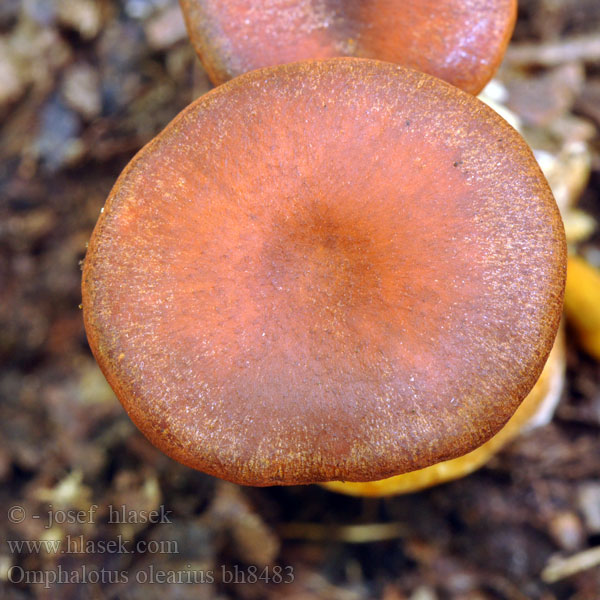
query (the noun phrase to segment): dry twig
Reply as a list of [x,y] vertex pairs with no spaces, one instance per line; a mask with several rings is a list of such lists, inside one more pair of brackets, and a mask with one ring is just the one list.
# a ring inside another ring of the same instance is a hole
[[314,541],[321,541],[328,540],[349,543],[367,543],[388,540],[402,537],[407,534],[405,525],[395,522],[389,523],[377,523],[353,525],[325,525],[317,523],[289,523],[280,529],[281,537],[289,539],[302,539]]
[[536,65],[549,67],[572,62],[585,62],[589,63],[600,62],[600,35],[596,33],[587,35],[581,35],[544,43],[527,43],[511,45],[506,53],[505,60],[508,65]]

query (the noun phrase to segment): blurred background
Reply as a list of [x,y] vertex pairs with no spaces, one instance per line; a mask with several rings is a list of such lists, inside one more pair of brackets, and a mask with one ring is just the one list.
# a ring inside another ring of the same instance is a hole
[[[329,492],[317,486],[256,489],[231,485],[178,465],[154,449],[134,428],[102,376],[87,346],[80,308],[80,266],[88,239],[111,186],[128,160],[188,103],[211,88],[189,44],[177,0],[0,0],[0,534],[0,597],[13,599],[230,598],[437,600],[600,599],[600,344],[585,323],[600,323],[600,294],[594,270],[573,281],[566,335],[566,383],[553,421],[516,439],[480,471],[466,478],[414,494],[384,498],[355,498]],[[484,96],[526,136],[551,183],[565,219],[572,252],[597,268],[600,264],[600,8],[598,0],[521,0],[517,27],[504,64]]]

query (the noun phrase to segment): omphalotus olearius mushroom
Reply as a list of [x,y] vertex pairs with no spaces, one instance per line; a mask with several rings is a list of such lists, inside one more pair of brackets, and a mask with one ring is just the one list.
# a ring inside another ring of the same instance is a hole
[[135,156],[114,185],[91,239],[83,270],[83,310],[88,339],[97,361],[131,418],[152,443],[179,462],[222,478],[246,485],[301,484],[332,481],[367,482],[414,471],[468,454],[497,434],[533,388],[551,350],[560,322],[565,281],[566,244],[558,208],[529,148],[517,132],[477,98],[431,76],[389,63],[353,57],[275,66],[243,75],[201,96]]
[[476,95],[491,78],[500,64],[515,25],[517,10],[517,0],[263,0],[259,2],[252,0],[180,0],[191,40],[211,80],[217,85],[253,69],[303,60],[350,56],[382,60],[404,65],[438,77]]

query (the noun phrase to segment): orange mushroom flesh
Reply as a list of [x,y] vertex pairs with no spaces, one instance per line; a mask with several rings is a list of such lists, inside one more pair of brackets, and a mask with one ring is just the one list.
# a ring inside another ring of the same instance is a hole
[[[331,491],[355,496],[378,497],[416,492],[432,486],[448,482],[466,476],[484,465],[507,444],[534,423],[540,413],[552,413],[560,397],[564,382],[565,360],[564,335],[559,335],[557,338],[540,377],[530,392],[504,427],[488,441],[474,450],[462,456],[435,464],[421,469],[381,480],[368,482],[347,482],[337,481],[321,484]],[[546,423],[548,419],[542,415]]]
[[528,146],[514,130],[476,98],[427,75],[389,63],[343,58],[279,66],[249,73],[211,91],[187,108],[131,161],[112,190],[91,239],[83,271],[84,318],[90,346],[103,371],[131,418],[152,443],[183,464],[234,482],[253,485],[312,483],[335,480],[371,481],[414,470],[470,452],[501,429],[537,381],[555,338],[561,314],[565,275],[565,238],[556,204]]
[[491,78],[501,61],[514,27],[516,15],[517,0],[410,0],[406,2],[391,0],[265,0],[258,5],[251,0],[180,0],[191,40],[211,79],[217,85],[245,72],[263,67],[304,60],[348,56],[378,59],[405,65],[441,78],[473,94],[478,93]]

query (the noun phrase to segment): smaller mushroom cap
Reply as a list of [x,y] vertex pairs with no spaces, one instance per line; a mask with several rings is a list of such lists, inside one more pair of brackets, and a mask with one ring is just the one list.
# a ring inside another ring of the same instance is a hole
[[84,319],[90,345],[106,377],[135,423],[155,445],[182,463],[238,483],[262,485],[381,479],[465,454],[486,441],[504,425],[538,379],[558,329],[564,289],[566,244],[560,215],[544,177],[523,138],[479,100],[435,78],[391,63],[345,58],[280,66],[251,72],[213,90],[186,109],[131,161],[113,188],[90,241],[83,272]]
[[211,79],[217,85],[233,77],[258,68],[304,60],[349,56],[377,59],[405,65],[441,78],[473,94],[478,93],[491,78],[501,61],[514,27],[517,7],[516,0],[354,0],[264,0],[258,4],[252,0],[180,0],[191,40]]

